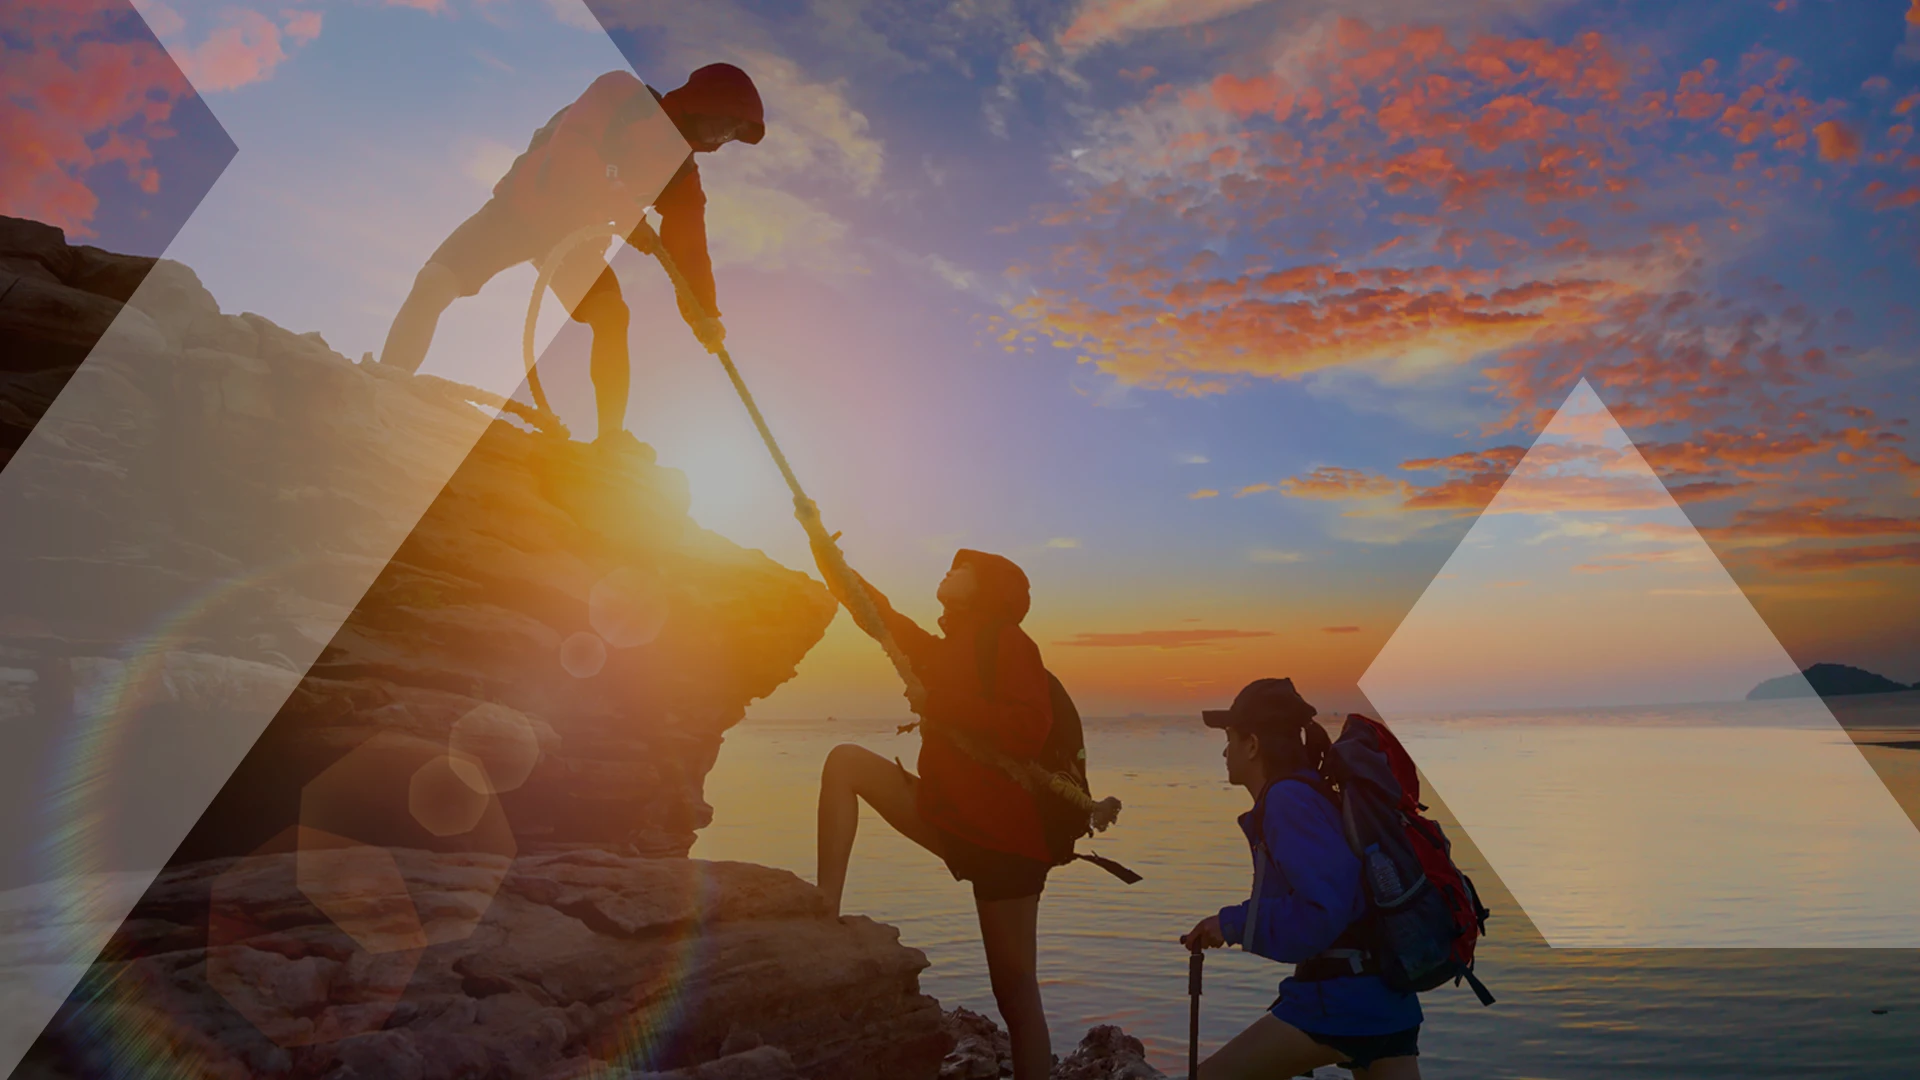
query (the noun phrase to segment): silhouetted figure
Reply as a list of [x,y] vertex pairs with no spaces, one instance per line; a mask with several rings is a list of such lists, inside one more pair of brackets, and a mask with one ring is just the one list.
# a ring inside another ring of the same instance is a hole
[[1225,730],[1227,781],[1245,788],[1254,799],[1253,809],[1238,819],[1255,857],[1254,889],[1249,899],[1201,920],[1180,942],[1193,950],[1239,944],[1245,951],[1296,965],[1269,1011],[1200,1065],[1198,1080],[1242,1080],[1295,1076],[1329,1064],[1345,1064],[1358,1080],[1418,1080],[1418,1034],[1423,1016],[1416,994],[1395,992],[1370,970],[1355,925],[1369,912],[1358,858],[1349,847],[1337,807],[1327,792],[1321,770],[1331,740],[1288,679],[1267,679],[1248,684],[1228,709],[1203,712],[1205,725]]
[[[962,549],[935,593],[944,608],[938,637],[893,610],[882,595],[867,587],[882,618],[924,688],[925,699],[910,703],[924,719],[918,776],[865,748],[849,744],[834,747],[824,764],[818,812],[818,884],[838,914],[862,799],[897,831],[943,860],[955,879],[972,883],[992,989],[1010,1036],[1017,1080],[1045,1080],[1052,1066],[1050,1041],[1037,980],[1037,909],[1052,860],[1033,795],[1003,772],[970,756],[941,735],[942,728],[962,730],[1010,757],[1032,758],[1041,751],[1052,722],[1050,683],[1036,644],[1018,627],[1029,609],[1029,580],[1015,564],[1000,556]],[[827,583],[839,593],[841,586],[819,546],[824,537],[815,530],[815,554]]]
[[[441,314],[456,298],[475,295],[497,273],[524,262],[540,263],[564,238],[586,225],[631,220],[652,192],[628,188],[626,181],[662,172],[661,142],[645,122],[655,116],[655,101],[694,152],[711,153],[732,140],[758,144],[764,134],[763,104],[749,75],[730,64],[712,64],[694,71],[682,87],[661,95],[624,70],[605,74],[539,130],[481,209],[457,228],[427,261],[390,329],[380,361],[413,373],[424,360]],[[592,332],[591,377],[595,387],[600,441],[632,441],[623,429],[630,382],[629,311],[599,242],[575,248],[554,271],[551,289]],[[681,310],[702,342],[712,349],[723,339],[705,228],[705,197],[691,153],[652,203],[661,216],[661,243],[683,273],[706,316],[700,318],[681,297]],[[676,143],[666,153],[684,152]]]

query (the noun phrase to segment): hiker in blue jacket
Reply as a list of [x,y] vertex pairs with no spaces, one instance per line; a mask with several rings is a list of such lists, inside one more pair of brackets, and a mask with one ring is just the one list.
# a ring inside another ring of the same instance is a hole
[[1238,820],[1255,855],[1253,896],[1202,920],[1180,942],[1192,950],[1238,944],[1246,951],[1296,966],[1292,976],[1283,980],[1271,1009],[1201,1064],[1197,1080],[1290,1077],[1330,1064],[1344,1065],[1360,1080],[1418,1080],[1418,1034],[1423,1015],[1416,994],[1392,992],[1369,967],[1354,928],[1367,911],[1359,861],[1347,843],[1338,811],[1320,771],[1331,740],[1288,679],[1260,679],[1243,689],[1229,709],[1203,712],[1205,724],[1225,731],[1227,780],[1249,790],[1254,808]]

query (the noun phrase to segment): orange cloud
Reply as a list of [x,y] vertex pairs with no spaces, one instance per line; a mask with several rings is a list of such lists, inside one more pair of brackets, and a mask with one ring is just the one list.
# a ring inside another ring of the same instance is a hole
[[156,40],[132,30],[124,4],[104,0],[17,0],[9,9],[10,33],[0,37],[0,213],[45,221],[86,237],[99,202],[87,178],[92,169],[113,164],[144,190],[157,190],[161,178],[152,166],[151,142],[172,133],[167,125],[176,103],[193,91]]
[[1920,566],[1920,541],[1896,544],[1844,547],[1782,553],[1773,559],[1774,566],[1786,569],[1809,571],[1831,571],[1880,566]]
[[1183,649],[1210,645],[1225,641],[1271,637],[1272,631],[1228,629],[1169,629],[1116,633],[1082,632],[1069,639],[1051,643],[1057,646],[1113,648],[1126,648]]
[[1900,517],[1886,515],[1832,513],[1847,502],[1845,498],[1826,497],[1806,500],[1789,506],[1770,508],[1745,508],[1737,512],[1728,524],[1713,530],[1714,534],[1732,539],[1839,538],[1912,534],[1920,536],[1920,518]]
[[1817,140],[1820,159],[1828,161],[1853,161],[1859,158],[1861,146],[1860,137],[1855,131],[1835,120],[1827,120],[1816,125],[1813,130]]
[[1696,561],[1699,557],[1698,549],[1666,549],[1662,550],[1619,553],[1600,556],[1572,567],[1573,572],[1585,574],[1605,573],[1628,570],[1652,564],[1670,564]]
[[[272,20],[259,12],[241,9],[228,12],[221,25],[200,45],[174,51],[185,73],[195,87],[205,93],[232,90],[267,78],[286,57],[281,42],[281,30]],[[314,13],[300,13],[296,24],[303,32],[310,29],[317,35],[318,23],[311,18]]]
[[1189,498],[1195,500],[1213,498],[1219,496],[1220,492],[1216,489],[1199,489],[1190,494]]
[[1280,482],[1279,489],[1286,495],[1297,498],[1324,500],[1336,500],[1373,497],[1403,493],[1406,489],[1405,482],[1362,470],[1338,466],[1320,466],[1306,477],[1290,477]]
[[1201,24],[1219,19],[1256,5],[1261,0],[1084,0],[1073,18],[1057,37],[1058,44],[1069,53],[1079,53],[1144,32]]

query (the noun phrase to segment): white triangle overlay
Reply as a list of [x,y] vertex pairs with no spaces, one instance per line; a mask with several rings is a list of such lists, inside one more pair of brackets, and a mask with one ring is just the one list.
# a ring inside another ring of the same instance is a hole
[[1589,385],[1582,380],[1363,676],[1360,685],[1552,947],[1681,948],[1920,947],[1920,833],[1818,696],[1748,703],[1745,693],[1764,678],[1798,677],[1797,667]]
[[[42,766],[48,793],[26,813],[0,815],[0,863],[38,874],[34,885],[0,891],[0,1076],[10,1073],[481,435],[497,410],[477,410],[447,427],[401,437],[407,411],[379,412],[398,429],[379,449],[402,467],[338,494],[356,513],[314,517],[299,553],[237,546],[219,556],[170,540],[148,569],[165,585],[115,598],[110,625],[152,628],[144,637],[113,643],[120,659],[76,657],[72,717],[45,709],[0,725],[0,750]],[[413,8],[342,4],[306,61],[220,94],[212,108],[239,151],[170,243],[166,255],[189,265],[229,312],[255,310],[287,327],[379,341],[419,269],[453,228],[484,204],[495,178],[472,176],[476,147],[524,147],[531,131],[607,71],[629,70],[626,59],[580,0],[516,0],[492,5],[491,18],[423,20]],[[194,461],[179,445],[201,437],[196,423],[149,423],[159,405],[130,390],[161,361],[187,371],[177,333],[194,315],[195,293],[148,275],[0,475],[0,524],[26,538],[0,554],[0,597],[25,596],[46,556],[111,549],[143,551],[176,522],[222,522],[233,535],[273,528],[285,510],[261,492],[305,490],[327,456],[361,451],[351,430],[289,423],[285,455],[265,454],[209,476],[141,467],[141,461]],[[168,767],[164,785],[127,782],[155,776],[156,763],[121,760],[114,738],[140,709],[120,672],[158,670],[177,660],[234,665],[251,674],[247,693],[201,714],[191,734],[199,751]],[[500,275],[487,292],[456,307],[437,334],[438,373],[465,384],[511,394],[525,377],[517,349],[534,271],[524,266]],[[231,659],[251,653],[224,640],[188,648],[167,633],[207,597],[224,597],[320,564],[329,571],[304,578],[305,597],[276,646],[286,666]],[[616,226],[629,233],[690,150],[657,105],[642,118],[640,175],[624,178],[636,201]],[[386,41],[388,62],[346,63],[356,32]],[[542,354],[567,320],[551,295],[535,341]],[[304,404],[319,414],[333,401],[328,390]],[[211,14],[212,3],[188,3],[188,14]],[[35,673],[9,668],[14,685]],[[287,476],[288,459],[306,471]]]

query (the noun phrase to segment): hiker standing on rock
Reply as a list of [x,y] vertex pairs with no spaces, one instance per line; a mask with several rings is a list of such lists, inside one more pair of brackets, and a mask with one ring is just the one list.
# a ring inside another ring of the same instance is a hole
[[[701,312],[680,297],[681,312],[709,351],[723,341],[705,225],[705,198],[696,164],[686,149],[707,154],[734,140],[757,145],[765,134],[762,102],[748,74],[730,64],[712,64],[694,71],[682,87],[661,95],[626,71],[609,72],[540,129],[480,210],[453,231],[420,272],[393,323],[380,362],[414,373],[424,360],[441,314],[457,298],[475,295],[495,274],[520,263],[540,264],[562,240],[581,227],[635,219],[664,175],[671,176],[652,203],[661,216],[660,241],[687,279]],[[623,429],[630,385],[629,310],[605,257],[605,241],[576,247],[555,270],[551,287],[574,319],[592,328],[590,373],[596,394],[599,442],[610,447],[636,441]],[[657,122],[662,111],[680,138]]]
[[[1030,605],[1029,580],[1016,564],[998,555],[961,549],[935,593],[944,608],[938,637],[892,609],[882,595],[861,581],[925,690],[925,698],[910,703],[924,719],[918,777],[866,748],[846,743],[831,750],[823,768],[818,809],[818,884],[838,915],[859,818],[862,799],[897,831],[943,860],[955,879],[972,883],[992,990],[1010,1036],[1016,1080],[1045,1080],[1053,1066],[1050,1040],[1037,979],[1037,910],[1052,859],[1034,796],[1002,771],[975,759],[940,734],[942,728],[961,731],[992,744],[1008,757],[1031,758],[1040,752],[1053,722],[1050,683],[1037,646],[1019,627]],[[831,539],[810,528],[820,572],[843,604],[851,603],[831,565]],[[802,521],[818,514],[809,504],[801,509]]]
[[1203,712],[1205,725],[1225,730],[1227,781],[1248,789],[1255,806],[1238,820],[1255,855],[1255,883],[1252,897],[1201,920],[1180,942],[1192,951],[1238,943],[1248,952],[1297,965],[1268,1012],[1201,1064],[1197,1080],[1235,1080],[1292,1076],[1334,1063],[1352,1069],[1357,1080],[1418,1080],[1418,1036],[1423,1014],[1416,994],[1393,991],[1370,967],[1356,927],[1369,911],[1360,862],[1350,847],[1322,772],[1331,741],[1289,679],[1260,679],[1243,688],[1229,709]]

